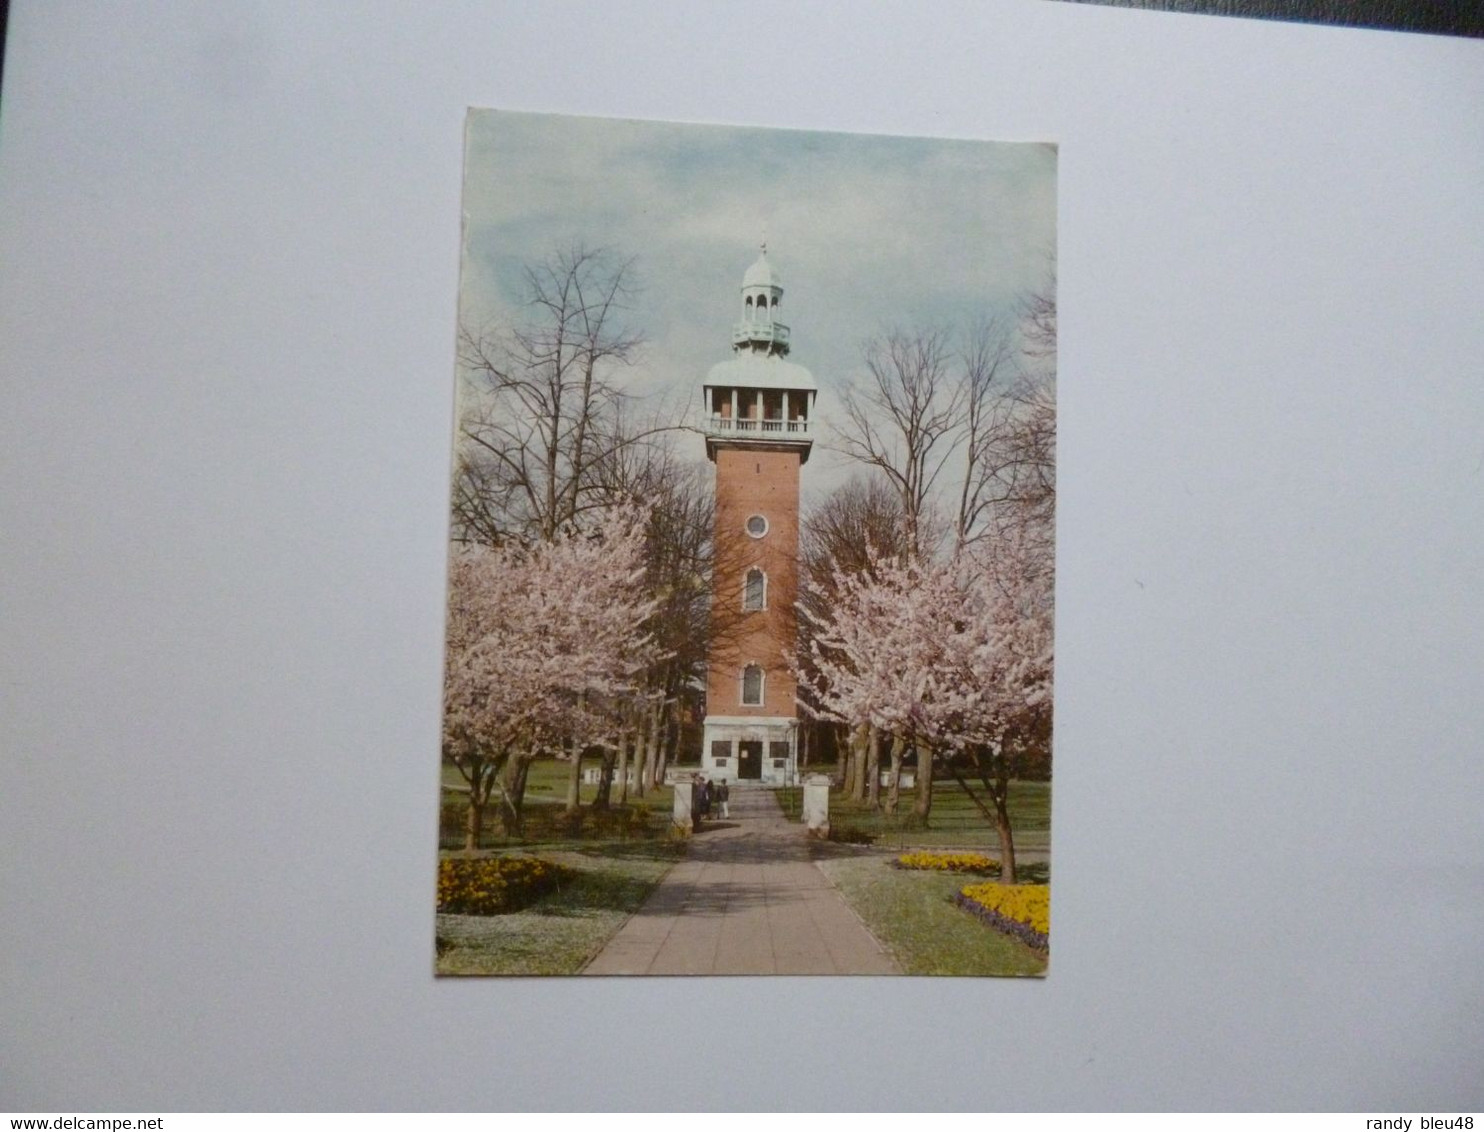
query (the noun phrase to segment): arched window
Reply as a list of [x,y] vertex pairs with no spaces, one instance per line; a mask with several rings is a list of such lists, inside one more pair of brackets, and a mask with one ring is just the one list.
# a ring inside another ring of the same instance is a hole
[[762,667],[753,663],[743,668],[742,677],[741,702],[745,706],[760,706],[763,701],[763,687],[764,675]]
[[744,584],[743,607],[744,611],[759,611],[765,609],[766,593],[766,578],[764,573],[760,568],[754,567],[747,571]]
[[752,321],[754,314],[754,306],[752,296],[745,297],[745,320]]
[[768,305],[768,300],[766,296],[758,296],[757,301],[757,310],[759,319],[765,319]]

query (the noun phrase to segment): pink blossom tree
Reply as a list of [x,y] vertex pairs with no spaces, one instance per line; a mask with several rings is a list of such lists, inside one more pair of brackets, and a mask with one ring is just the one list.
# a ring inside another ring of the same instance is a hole
[[[1032,750],[1043,731],[1049,739],[1052,649],[1051,569],[1035,541],[1006,536],[989,547],[936,562],[917,558],[875,559],[868,570],[834,575],[831,602],[801,602],[801,612],[811,623],[809,687],[823,715],[851,726],[874,728],[893,737],[893,763],[907,744],[918,751],[918,795],[915,811],[925,822],[931,817],[933,764],[940,759],[998,831],[1006,878],[1014,879],[1014,849],[1007,807],[1008,780],[1017,760]],[[978,768],[992,804],[987,807],[968,785],[958,764],[966,758]]]
[[605,513],[590,533],[571,533],[533,546],[457,547],[451,565],[444,704],[443,750],[465,780],[469,794],[466,849],[477,848],[485,808],[498,782],[502,788],[502,818],[508,833],[518,829],[526,770],[537,755],[569,742],[580,748],[595,741],[609,725],[602,708],[633,689],[636,677],[655,657],[645,625],[655,606],[643,593],[643,517],[635,511],[617,508]]
[[[1004,882],[1015,883],[1015,851],[1008,809],[1009,781],[1018,773],[1035,770],[1043,773],[1049,763],[1053,688],[1053,577],[1050,543],[1032,528],[1009,529],[973,556],[972,574],[977,594],[974,607],[985,628],[965,662],[978,694],[968,703],[958,724],[959,746],[947,765],[964,791],[997,829]],[[965,761],[973,767],[991,802],[987,807],[965,781],[959,765]]]
[[976,592],[958,559],[937,563],[910,556],[896,559],[875,558],[866,570],[852,573],[836,570],[831,601],[801,602],[802,614],[810,621],[811,689],[822,715],[854,727],[872,728],[892,736],[894,772],[904,746],[913,746],[918,754],[918,816],[930,818],[933,758],[960,741],[961,720],[975,693],[965,660],[974,654],[985,627],[974,614]]

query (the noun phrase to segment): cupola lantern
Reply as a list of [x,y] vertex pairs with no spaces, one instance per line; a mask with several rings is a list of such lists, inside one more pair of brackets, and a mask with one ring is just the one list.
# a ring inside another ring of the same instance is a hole
[[732,359],[712,367],[703,388],[707,456],[715,462],[718,441],[759,444],[785,444],[798,450],[800,463],[807,461],[812,442],[811,424],[817,387],[808,369],[785,360],[790,351],[790,328],[778,319],[784,288],[763,244],[758,259],[745,271],[741,291],[741,317],[732,328]]

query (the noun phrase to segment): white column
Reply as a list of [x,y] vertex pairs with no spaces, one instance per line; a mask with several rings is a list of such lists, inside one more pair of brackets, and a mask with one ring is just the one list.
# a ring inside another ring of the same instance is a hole
[[674,787],[673,794],[672,823],[681,836],[688,836],[695,831],[696,797],[697,789],[694,777],[687,776],[687,781],[676,780]]
[[731,412],[732,422],[731,426],[734,430],[738,428],[737,420],[738,416],[738,391],[734,386],[731,391]]
[[757,410],[758,429],[761,430],[764,410],[764,392],[760,388],[757,392],[757,398],[756,402]]
[[789,395],[787,390],[782,391],[782,406],[781,415],[784,422],[783,429],[788,431],[789,409]]
[[829,795],[830,781],[828,777],[820,775],[812,775],[804,782],[802,809],[807,838],[827,839],[830,831],[829,814]]

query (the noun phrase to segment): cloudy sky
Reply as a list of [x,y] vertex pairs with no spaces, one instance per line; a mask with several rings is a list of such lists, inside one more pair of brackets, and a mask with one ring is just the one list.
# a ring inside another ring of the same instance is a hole
[[[490,326],[519,313],[522,269],[577,241],[633,256],[642,288],[632,318],[648,339],[633,388],[696,407],[706,370],[730,356],[730,328],[739,315],[741,278],[763,238],[784,286],[783,319],[792,329],[790,360],[810,368],[820,385],[819,410],[827,419],[839,386],[861,372],[861,341],[890,327],[960,326],[984,314],[1002,312],[1047,279],[1055,249],[1055,148],[1047,145],[821,133],[476,111],[468,119],[464,197],[465,229],[461,316],[466,325]],[[805,475],[820,485],[843,477],[844,467],[817,447]]]

